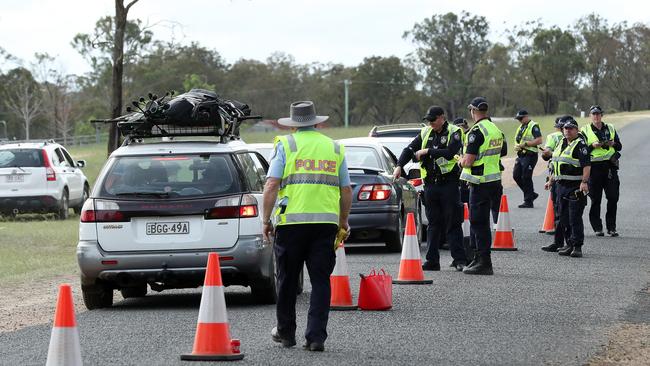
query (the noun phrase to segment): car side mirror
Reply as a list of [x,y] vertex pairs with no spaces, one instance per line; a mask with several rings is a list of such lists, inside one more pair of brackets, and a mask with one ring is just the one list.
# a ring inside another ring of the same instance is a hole
[[86,161],[84,160],[78,160],[76,163],[77,167],[80,168],[84,168],[86,165]]

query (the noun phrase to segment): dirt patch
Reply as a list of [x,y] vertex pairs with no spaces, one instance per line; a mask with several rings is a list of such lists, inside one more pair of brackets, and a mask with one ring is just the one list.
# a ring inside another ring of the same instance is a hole
[[639,365],[648,365],[650,361],[650,325],[646,324],[623,324],[620,328],[616,330],[610,335],[608,343],[604,350],[590,360],[586,365],[593,366],[628,365],[632,366]]
[[[0,286],[0,333],[14,331],[29,326],[49,323],[53,321],[58,291],[58,286],[63,283],[69,283],[72,287],[75,309],[76,313],[86,311],[82,298],[78,275],[67,275],[46,279],[40,279],[17,285],[9,286]],[[115,299],[120,296],[118,291]]]
[[[502,158],[501,161],[505,168],[504,172],[502,174],[502,185],[506,188],[516,187],[516,183],[513,178],[512,174],[516,158],[512,157]],[[548,163],[545,161],[543,161],[540,156],[533,172],[534,176],[545,174],[547,170]]]

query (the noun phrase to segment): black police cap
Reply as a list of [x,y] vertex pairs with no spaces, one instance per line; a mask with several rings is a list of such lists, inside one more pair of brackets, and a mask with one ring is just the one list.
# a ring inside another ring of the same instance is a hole
[[467,120],[461,117],[454,119],[453,124],[457,126],[462,126],[467,124],[468,123]]
[[563,122],[563,128],[576,128],[577,130],[578,126],[577,121],[571,116],[565,116],[562,120],[561,118],[561,122]]
[[527,111],[522,109],[518,111],[516,116],[514,118],[518,120],[521,120],[524,116],[528,116],[528,112]]
[[565,115],[563,116],[556,117],[554,127],[557,128],[562,128],[564,124],[564,119],[571,116]]
[[440,116],[445,114],[444,109],[438,106],[431,106],[428,110],[426,115],[421,119],[425,120],[430,121],[430,122],[435,120]]
[[489,106],[487,101],[486,98],[482,97],[475,97],[470,103],[468,106],[469,109],[474,109],[482,111],[487,111]]
[[598,105],[595,105],[590,107],[590,114],[603,114],[603,112],[602,108]]

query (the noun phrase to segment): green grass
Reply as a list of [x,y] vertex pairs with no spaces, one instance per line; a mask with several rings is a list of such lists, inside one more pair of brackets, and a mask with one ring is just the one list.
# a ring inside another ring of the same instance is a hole
[[[75,252],[78,236],[78,216],[72,215],[68,220],[62,221],[55,220],[52,215],[20,215],[17,220],[0,221],[0,283],[9,284],[50,276],[77,273],[77,266]],[[68,150],[76,160],[86,160],[87,166],[83,169],[91,184],[95,182],[99,172],[106,160],[106,144],[72,147]],[[358,126],[347,129],[339,127],[322,129],[322,132],[335,139],[363,136],[367,136],[371,126]],[[623,113],[605,116],[605,121],[614,124],[619,128],[638,119],[650,117],[648,110],[643,112]],[[248,133],[244,131],[241,136],[248,143],[271,142],[276,135],[289,133],[287,130],[267,133]],[[512,143],[518,122],[514,120],[498,121],[498,126],[503,130],[510,146],[510,153],[513,154]],[[532,116],[535,121],[540,124],[544,137],[553,131],[554,117],[542,117]],[[580,126],[589,123],[589,118],[578,119]]]
[[0,282],[4,285],[33,280],[47,276],[52,276],[75,273],[77,268],[76,259],[76,247],[78,236],[79,217],[73,214],[68,220],[63,221],[55,220],[52,215],[19,215],[15,221],[0,221]]

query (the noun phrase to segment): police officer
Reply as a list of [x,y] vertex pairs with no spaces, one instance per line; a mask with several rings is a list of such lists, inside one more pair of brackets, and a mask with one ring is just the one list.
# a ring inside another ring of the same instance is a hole
[[[462,133],[463,144],[465,144],[466,134],[469,130],[469,126],[467,120],[464,118],[460,117],[453,120],[453,124],[461,129]],[[469,203],[469,187],[466,182],[460,180],[460,188],[461,202],[465,203]]]
[[536,122],[530,120],[527,110],[520,110],[515,117],[521,124],[517,131],[515,138],[515,148],[517,155],[513,171],[513,178],[524,194],[524,202],[517,207],[521,208],[533,208],[533,202],[539,195],[534,190],[532,175],[538,159],[537,146],[542,143],[542,137],[540,129]]
[[470,114],[475,123],[467,134],[467,142],[460,164],[463,169],[460,178],[470,184],[470,222],[471,242],[475,251],[474,260],[462,271],[467,274],[493,275],[493,271],[490,253],[491,244],[490,215],[491,208],[499,204],[502,190],[501,179],[500,157],[506,153],[506,146],[503,132],[490,120],[488,113],[488,101],[482,97],[475,97],[468,106]]
[[588,183],[591,169],[590,162],[590,157],[587,147],[579,134],[577,122],[571,116],[564,120],[563,128],[565,137],[553,153],[553,159],[554,173],[551,180],[544,186],[548,190],[554,181],[556,185],[556,204],[558,208],[558,213],[560,217],[561,227],[564,231],[565,245],[558,250],[558,254],[563,256],[582,257],[582,248],[584,241],[583,211],[586,205],[586,195],[588,191]]
[[613,125],[602,122],[603,109],[597,105],[590,108],[591,124],[584,126],[581,131],[585,138],[591,156],[592,168],[589,184],[589,195],[591,199],[591,205],[589,213],[589,219],[596,236],[604,236],[602,222],[600,214],[602,196],[603,190],[607,199],[607,208],[605,219],[607,233],[614,238],[619,235],[616,229],[616,217],[620,183],[618,175],[618,161],[622,147],[618,134]]
[[554,128],[557,130],[546,137],[546,141],[544,149],[542,153],[542,160],[549,161],[548,166],[548,174],[549,190],[551,195],[551,199],[553,203],[554,219],[555,230],[554,231],[554,240],[552,244],[542,247],[541,250],[549,252],[555,252],[564,245],[564,230],[561,228],[560,217],[557,204],[555,204],[557,197],[556,190],[557,184],[552,179],[554,168],[552,157],[553,153],[560,145],[564,137],[562,130],[563,125],[566,118],[570,118],[570,116],[561,116],[556,118]]
[[[271,160],[268,175],[263,194],[263,230],[265,241],[274,234],[274,248],[277,276],[277,326],[272,331],[272,339],[287,348],[295,345],[296,320],[295,307],[299,275],[305,262],[312,286],[304,349],[323,352],[326,339],[330,297],[330,285],[329,278],[335,264],[334,242],[339,228],[349,231],[348,219],[352,196],[349,175],[345,161],[343,147],[316,130],[314,126],[327,120],[328,116],[316,116],[313,101],[302,101],[291,104],[290,117],[278,119],[279,124],[297,129],[293,134],[276,137],[274,154]],[[275,202],[276,206],[274,220],[275,230],[270,220]]]
[[443,234],[449,244],[449,248],[453,259],[451,265],[458,271],[462,271],[467,262],[462,244],[463,236],[462,232],[463,212],[459,189],[459,179],[460,169],[457,164],[457,156],[462,148],[462,132],[459,128],[445,120],[444,110],[438,106],[431,106],[423,119],[429,122],[402,152],[394,172],[394,178],[399,178],[404,166],[414,157],[420,161],[421,176],[424,182],[425,209],[428,221],[427,232],[427,247],[426,260],[422,266],[423,270],[440,271],[439,251]]

